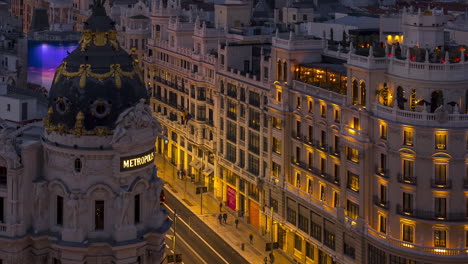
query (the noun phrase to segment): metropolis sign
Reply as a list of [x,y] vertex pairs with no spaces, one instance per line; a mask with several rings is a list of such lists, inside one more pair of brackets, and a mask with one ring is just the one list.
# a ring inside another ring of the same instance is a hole
[[154,160],[155,156],[154,152],[154,148],[144,153],[133,155],[134,156],[122,157],[120,159],[120,170],[121,172],[128,171],[140,168],[152,163]]

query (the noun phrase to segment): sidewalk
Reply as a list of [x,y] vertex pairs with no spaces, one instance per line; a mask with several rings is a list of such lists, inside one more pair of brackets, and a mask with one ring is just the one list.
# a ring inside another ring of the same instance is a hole
[[[200,195],[196,194],[196,185],[189,180],[185,183],[184,181],[174,177],[173,166],[158,155],[157,160],[158,172],[158,176],[166,182],[166,189],[169,191],[181,201],[195,214],[203,221],[216,233],[221,237],[235,250],[247,260],[250,264],[264,264],[264,258],[268,256],[270,252],[265,251],[265,244],[270,241],[260,235],[258,231],[246,223],[244,218],[238,218],[239,222],[237,230],[234,222],[236,218],[235,212],[223,205],[221,214],[228,213],[226,225],[223,220],[221,225],[218,220],[220,212],[219,201],[209,193],[203,195],[203,208],[200,207]],[[275,263],[287,264],[288,263],[293,263],[278,250],[274,250]],[[253,244],[250,243],[249,238],[250,233],[253,235]],[[199,215],[202,208],[202,217]],[[242,250],[242,244],[244,244],[244,250]],[[186,188],[186,193],[183,192]]]

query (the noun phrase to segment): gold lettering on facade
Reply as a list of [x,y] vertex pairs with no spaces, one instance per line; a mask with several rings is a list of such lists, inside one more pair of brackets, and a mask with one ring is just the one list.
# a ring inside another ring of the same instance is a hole
[[154,152],[150,152],[152,153],[144,154],[143,156],[134,158],[126,159],[122,160],[122,169],[128,169],[140,166],[145,165],[153,161],[154,159]]

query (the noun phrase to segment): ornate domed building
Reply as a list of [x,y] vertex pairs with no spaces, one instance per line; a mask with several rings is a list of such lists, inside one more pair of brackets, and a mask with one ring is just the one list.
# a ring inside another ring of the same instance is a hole
[[163,237],[171,225],[166,212],[160,208],[160,193],[164,183],[156,175],[157,171],[154,165],[154,142],[161,129],[146,103],[148,95],[140,71],[130,56],[119,46],[113,21],[107,16],[102,2],[98,1],[94,3],[92,16],[86,21],[79,47],[67,56],[57,69],[50,92],[48,115],[42,124],[31,124],[20,128],[12,127],[5,122],[0,122],[0,242],[0,264],[59,263],[87,264],[98,263],[161,263],[165,249]]

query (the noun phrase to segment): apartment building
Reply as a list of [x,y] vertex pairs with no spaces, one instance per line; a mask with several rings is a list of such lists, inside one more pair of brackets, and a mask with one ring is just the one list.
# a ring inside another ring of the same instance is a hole
[[[271,237],[285,254],[301,263],[466,263],[468,240],[466,181],[467,177],[466,90],[465,46],[444,46],[442,25],[445,19],[439,10],[401,10],[401,35],[405,42],[336,44],[319,36],[305,35],[299,31],[283,32],[280,25],[270,25],[267,18],[262,25],[237,23],[217,16],[230,14],[223,12],[214,12],[215,20],[182,18],[182,12],[169,1],[168,6],[157,3],[151,13],[152,31],[144,61],[145,80],[151,91],[151,107],[167,131],[167,137],[156,140],[156,148],[176,166],[178,175],[191,178],[194,183],[207,186],[211,192],[261,233]],[[213,10],[231,10],[215,6]]]

